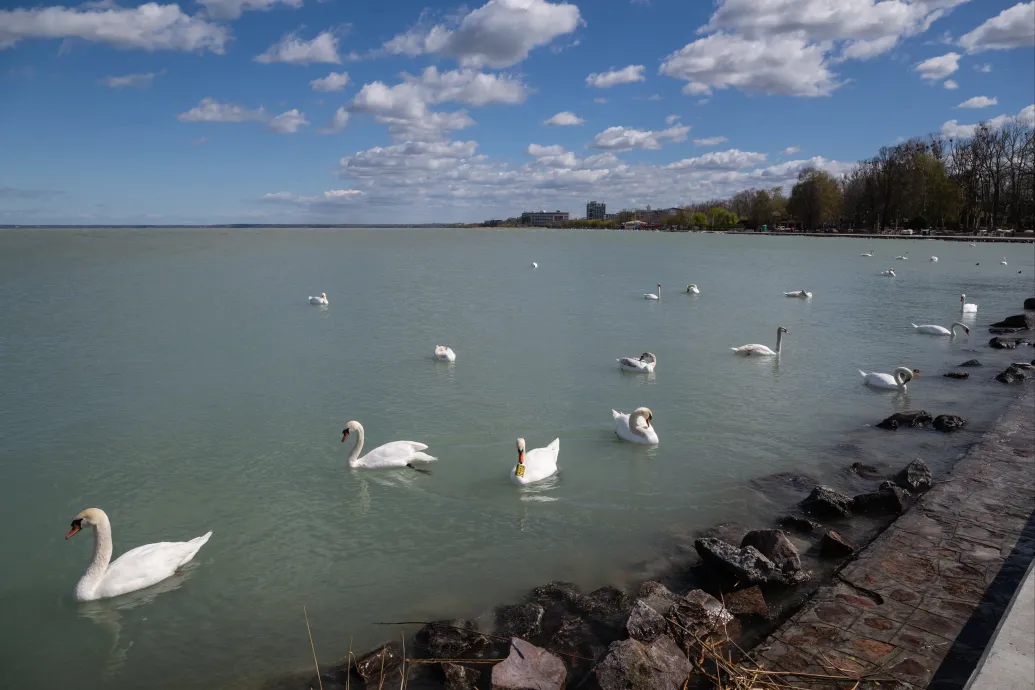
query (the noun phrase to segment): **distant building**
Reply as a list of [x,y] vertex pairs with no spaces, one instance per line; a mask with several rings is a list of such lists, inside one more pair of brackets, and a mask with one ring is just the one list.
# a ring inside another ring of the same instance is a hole
[[504,221],[500,219],[494,219],[490,220],[483,221],[483,227],[498,227],[503,225]]
[[586,210],[586,220],[604,220],[606,215],[606,204],[601,202],[591,201],[587,203]]
[[537,227],[545,227],[567,223],[569,220],[569,213],[557,210],[552,212],[540,210],[536,211],[522,212],[520,221],[522,225],[529,225]]
[[604,216],[604,220],[607,221],[615,221],[617,218],[617,214],[611,213],[606,213]]

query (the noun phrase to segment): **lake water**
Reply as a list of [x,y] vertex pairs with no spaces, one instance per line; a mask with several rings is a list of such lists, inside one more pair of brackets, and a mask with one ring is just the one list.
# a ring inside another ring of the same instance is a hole
[[[272,675],[312,664],[302,609],[306,606],[318,654],[325,663],[399,633],[374,623],[481,613],[548,579],[564,578],[588,587],[633,581],[663,567],[666,543],[723,520],[763,521],[785,507],[752,490],[749,480],[780,471],[806,471],[836,481],[843,466],[857,459],[899,467],[918,455],[941,468],[979,435],[1017,393],[991,379],[1006,363],[1032,354],[989,351],[987,323],[1017,312],[1033,290],[1033,245],[604,232],[440,229],[80,230],[0,231],[0,502],[4,507],[0,686],[141,689],[250,688]],[[116,555],[139,544],[215,533],[183,576],[139,594],[88,604],[74,602],[73,589],[91,555],[91,535],[62,539],[74,514],[96,505],[112,518]],[[423,441],[439,459],[432,472],[349,470],[340,431],[350,418],[365,424],[368,448],[398,439]],[[519,488],[507,481],[519,435],[534,449],[560,436],[560,476],[540,487]],[[965,414],[972,423],[960,434],[878,431],[866,426],[901,408]],[[639,446],[616,440],[610,411],[652,407],[660,446]],[[959,293],[979,305],[969,340],[916,335],[909,322],[948,325],[959,316]],[[863,387],[858,369],[889,372],[898,365],[922,369],[906,395]],[[789,328],[780,360],[738,358],[728,348],[756,341],[774,346],[777,325]],[[660,361],[653,377],[620,373],[614,358],[654,351]],[[949,367],[976,356],[986,363],[965,382],[940,377]],[[453,365],[431,359],[438,343],[458,352]],[[330,307],[310,307],[305,298],[326,291]],[[660,303],[642,299],[659,281],[664,287]],[[783,291],[812,290],[813,300],[787,299]],[[699,297],[679,293],[691,281],[701,286]],[[893,266],[897,279],[876,275]]]

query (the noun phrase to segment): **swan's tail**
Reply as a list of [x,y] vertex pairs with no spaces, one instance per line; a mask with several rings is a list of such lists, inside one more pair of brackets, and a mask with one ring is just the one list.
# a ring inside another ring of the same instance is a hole
[[186,543],[190,548],[178,565],[183,565],[193,559],[196,554],[209,540],[213,532],[211,530],[203,535],[190,540]]
[[859,370],[860,375],[864,378],[867,376],[867,373],[861,370]]
[[432,462],[437,460],[437,458],[422,452],[416,452],[411,457],[411,461],[424,462]]
[[546,448],[552,450],[555,452],[559,452],[559,438],[555,438]]
[[915,323],[911,323],[911,326],[915,329],[919,328],[918,327]]
[[623,414],[619,412],[613,409],[612,408],[613,419],[615,420],[619,419],[622,415]]

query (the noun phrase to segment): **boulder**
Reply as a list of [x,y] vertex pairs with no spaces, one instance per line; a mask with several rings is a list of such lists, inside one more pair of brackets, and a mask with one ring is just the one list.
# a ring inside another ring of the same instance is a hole
[[955,431],[963,427],[966,423],[965,419],[957,415],[951,415],[943,414],[936,417],[933,421],[933,425],[936,430],[947,432]]
[[900,427],[918,427],[926,425],[932,421],[932,416],[926,411],[920,410],[918,411],[908,411],[895,413],[880,422],[876,426],[883,429],[896,430]]
[[595,675],[601,690],[681,690],[690,674],[692,667],[685,654],[669,636],[662,636],[648,644],[632,639],[613,642],[609,647],[606,656],[596,668]]
[[1035,296],[1030,298],[1026,298],[1023,304],[1023,309],[1026,311],[1031,311],[1035,310]]
[[841,558],[849,556],[853,554],[855,550],[854,546],[835,531],[827,531],[823,536],[821,540],[820,549],[821,556],[829,558]]
[[969,378],[969,373],[960,371],[951,371],[942,375],[945,377],[955,379],[965,379]]
[[632,606],[630,598],[618,588],[609,585],[580,596],[574,603],[574,609],[592,620],[609,627],[620,628],[624,626]]
[[645,642],[650,642],[665,632],[667,628],[667,622],[665,617],[678,597],[659,582],[649,581],[640,586],[639,597],[634,603],[626,624],[626,629],[630,637]]
[[358,657],[354,663],[354,667],[358,675],[365,680],[379,683],[389,678],[391,673],[403,664],[403,654],[400,646],[396,642],[391,642],[380,646],[374,650],[362,656]]
[[666,617],[669,623],[669,630],[672,637],[683,649],[689,649],[699,640],[704,640],[724,627],[734,618],[720,601],[703,590],[696,589],[681,597],[672,607]]
[[998,382],[1009,384],[1023,382],[1027,377],[1027,375],[1024,371],[1012,365],[995,376],[995,380],[1000,381]]
[[559,603],[572,604],[581,596],[581,592],[577,585],[569,582],[561,581],[551,581],[545,585],[539,586],[532,589],[529,596],[531,600],[543,604]]
[[961,367],[977,367],[983,365],[976,359],[971,359],[964,362],[959,365]]
[[556,631],[549,641],[549,648],[559,653],[575,655],[588,658],[597,658],[602,651],[604,647],[587,622],[579,616],[567,614],[562,617]]
[[996,336],[989,341],[989,346],[995,349],[1014,349],[1020,346],[1031,345],[1031,341],[1025,338],[1013,337],[1015,338],[1007,338]]
[[451,619],[431,622],[419,629],[414,637],[417,642],[431,658],[460,658],[480,655],[489,645],[489,638],[477,631],[477,625],[474,621],[461,619]]
[[806,580],[809,576],[806,570],[787,575],[772,561],[759,552],[755,547],[738,548],[728,543],[717,539],[706,538],[695,540],[695,548],[704,562],[720,574],[733,579],[729,589],[745,585],[771,583],[794,584]]
[[914,494],[923,493],[930,489],[932,484],[932,476],[931,471],[924,461],[918,458],[910,463],[895,476],[895,483],[900,487]]
[[848,469],[849,472],[857,475],[864,479],[874,480],[883,478],[883,474],[877,467],[860,462],[854,462]]
[[780,526],[785,529],[794,531],[805,534],[814,532],[822,526],[818,523],[802,517],[787,515],[780,519]]
[[492,667],[491,687],[495,690],[561,690],[568,675],[563,661],[552,653],[531,644],[519,638],[512,638],[509,655],[505,660]]
[[799,554],[796,548],[783,531],[776,529],[764,529],[762,530],[754,530],[745,535],[740,545],[742,549],[749,546],[753,546],[763,555],[770,560],[788,576],[792,576],[797,572],[802,570]]
[[989,325],[991,330],[993,328],[1002,329],[1014,329],[1021,330],[1035,328],[1035,314],[1019,314],[1006,317],[1001,321]]
[[440,665],[445,676],[444,690],[474,690],[481,675],[481,671],[455,663],[447,662]]
[[494,634],[501,637],[518,637],[528,639],[533,638],[542,631],[542,621],[545,610],[542,604],[531,602],[521,604],[497,606],[494,613],[495,621]]
[[884,482],[877,491],[858,495],[852,499],[852,510],[864,514],[903,514],[907,509],[910,502],[910,497],[909,493],[889,482]]
[[819,486],[814,489],[811,494],[800,503],[802,510],[807,514],[821,518],[845,518],[851,516],[851,498],[826,486]]
[[729,612],[736,616],[758,616],[766,619],[770,618],[770,612],[761,590],[757,585],[749,588],[740,590],[724,595],[724,605]]

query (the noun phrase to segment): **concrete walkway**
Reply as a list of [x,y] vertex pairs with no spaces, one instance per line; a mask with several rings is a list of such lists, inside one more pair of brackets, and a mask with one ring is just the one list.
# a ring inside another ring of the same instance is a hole
[[1035,685],[1035,568],[1029,567],[1025,581],[1011,605],[983,659],[968,684],[967,690],[1031,690]]

